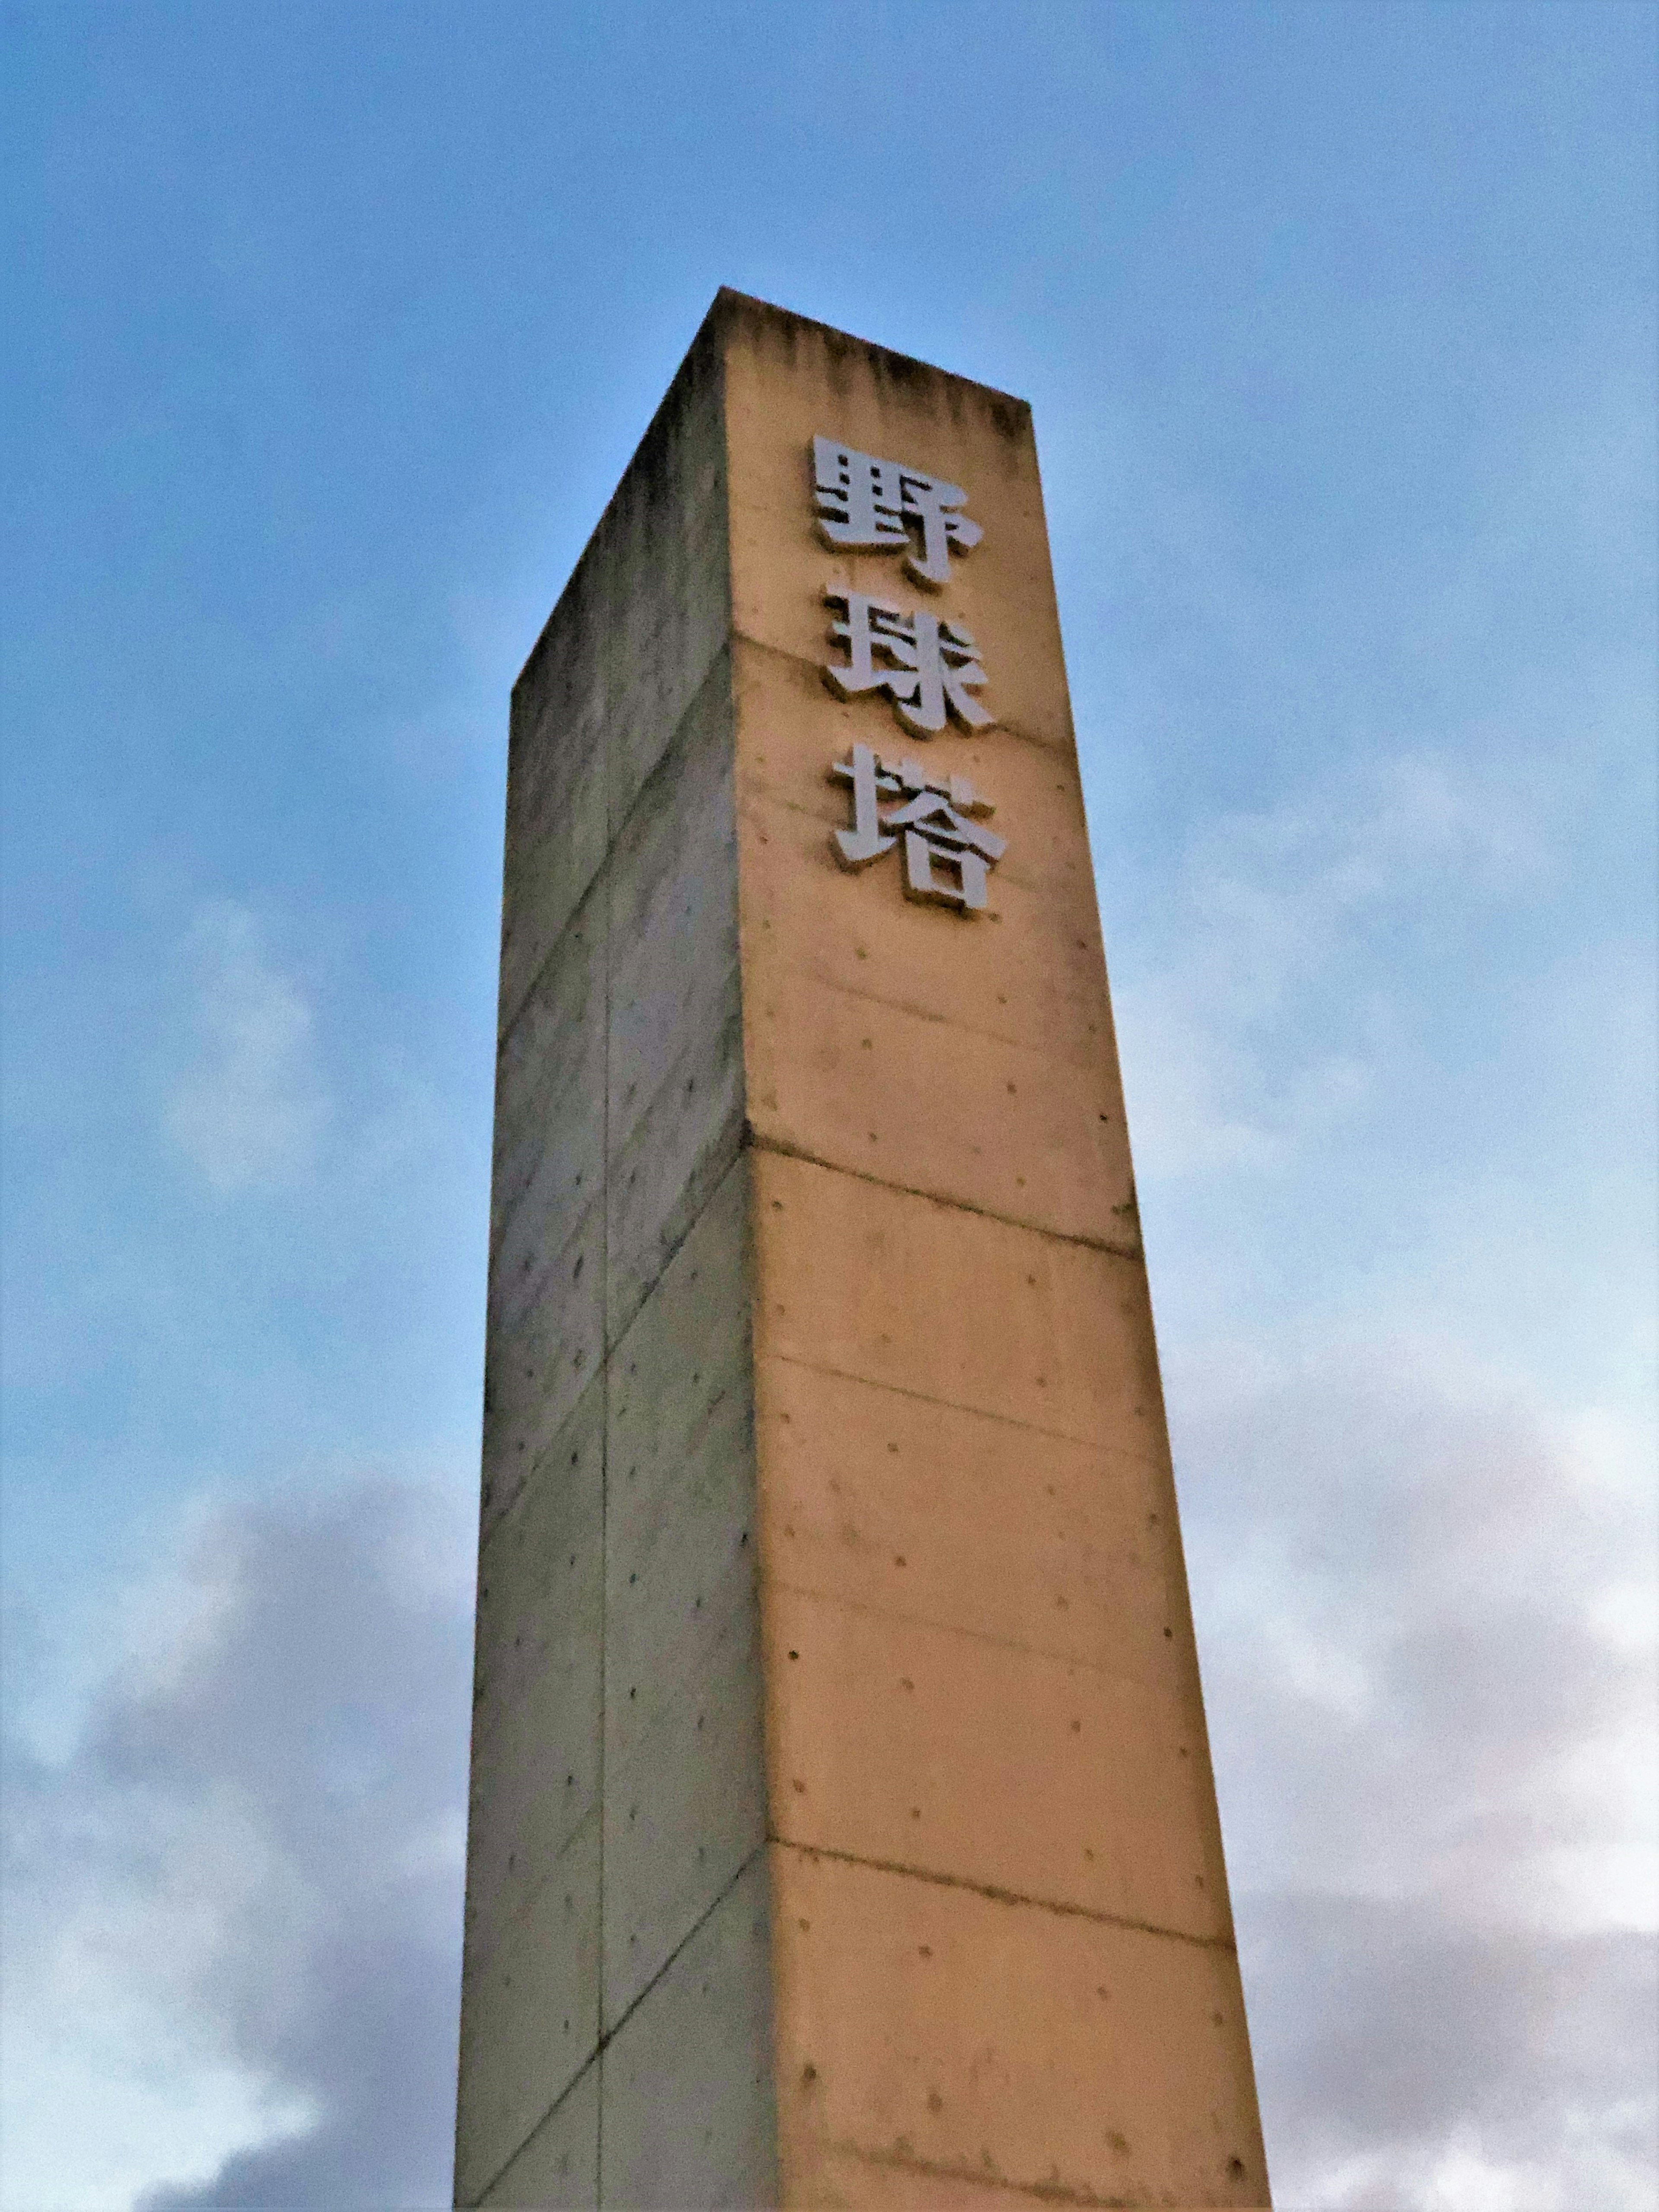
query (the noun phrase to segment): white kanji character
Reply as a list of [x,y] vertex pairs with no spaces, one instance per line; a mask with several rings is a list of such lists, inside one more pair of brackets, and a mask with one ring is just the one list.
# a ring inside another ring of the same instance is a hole
[[[1006,839],[969,817],[994,811],[964,777],[929,775],[908,758],[896,764],[882,760],[867,745],[854,744],[848,762],[832,764],[829,777],[851,786],[854,826],[832,833],[832,848],[843,868],[858,870],[891,850],[902,832],[905,848],[904,893],[911,899],[953,906],[966,915],[986,909],[988,870],[1006,851]],[[882,817],[879,799],[893,796],[905,802]],[[935,862],[956,870],[955,881],[935,874]]]
[[[938,590],[949,581],[950,550],[965,553],[981,540],[981,526],[960,512],[969,496],[964,489],[921,470],[872,457],[818,434],[813,441],[813,465],[820,537],[836,549],[903,552],[906,568],[923,586]],[[919,558],[914,550],[908,524],[912,520],[920,524],[923,547]]]
[[[884,818],[884,828],[905,830],[905,893],[910,899],[955,906],[968,913],[983,911],[987,903],[987,869],[1006,851],[1006,841],[994,831],[969,821],[942,795],[927,789]],[[932,871],[935,858],[956,867],[957,882],[939,879]]]
[[[992,726],[994,719],[969,690],[987,681],[973,635],[963,626],[919,610],[911,615],[870,595],[832,591],[825,592],[826,603],[847,608],[847,620],[831,624],[830,635],[846,642],[849,657],[847,664],[825,664],[823,672],[830,688],[843,700],[875,689],[889,691],[899,719],[918,736],[930,737],[945,727],[949,714],[973,731]],[[874,657],[879,651],[893,666],[878,667]]]
[[902,471],[896,465],[842,446],[820,435],[812,441],[819,537],[834,548],[883,551],[908,550],[911,540],[903,517]]
[[882,774],[872,748],[854,744],[848,763],[834,763],[830,771],[830,779],[851,784],[854,805],[854,828],[834,832],[833,844],[842,865],[850,870],[860,868],[892,849],[896,839],[881,835],[878,801],[878,790],[892,791],[897,788],[892,779]]

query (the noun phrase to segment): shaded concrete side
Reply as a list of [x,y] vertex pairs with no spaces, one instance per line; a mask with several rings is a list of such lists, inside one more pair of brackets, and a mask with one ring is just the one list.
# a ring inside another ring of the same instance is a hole
[[[753,1455],[724,431],[718,334],[704,327],[515,685],[510,741],[456,2180],[458,2204],[738,2202],[775,2160],[766,2099],[719,2084],[769,2078],[769,1970],[765,1962],[763,1792],[753,1530]],[[711,2116],[675,2150],[643,2051],[650,2020],[672,2019],[705,2051]],[[721,1942],[744,1867],[750,1934],[714,1975],[683,1965]]]
[[730,631],[730,586],[726,468],[721,416],[724,367],[713,319],[699,333],[516,681],[511,707],[499,1027],[505,1033],[517,1017],[534,978],[631,810],[637,792],[673,734]]
[[597,2204],[599,2183],[599,2063],[597,2054],[543,2120],[511,2163],[480,2201],[484,2206],[524,2208],[524,2212],[577,2212]]
[[770,1915],[764,1851],[749,1863],[617,2032],[605,2053],[603,2072],[604,2202],[662,2212],[762,2207],[777,2203],[771,2015]]
[[765,1937],[764,1788],[757,1572],[749,1169],[745,1152],[729,660],[724,654],[638,801],[613,856],[609,1300],[614,1344],[608,1360],[601,1999],[600,2202],[625,2206],[748,2204],[768,2201],[775,2161],[771,2112],[770,1971]]
[[615,1355],[611,1399],[609,1527],[606,1549],[605,1895],[602,2008],[606,2031],[613,2031],[758,1850],[765,1834],[755,1539],[754,1423],[748,1292],[748,1169],[738,1159],[679,1249]]

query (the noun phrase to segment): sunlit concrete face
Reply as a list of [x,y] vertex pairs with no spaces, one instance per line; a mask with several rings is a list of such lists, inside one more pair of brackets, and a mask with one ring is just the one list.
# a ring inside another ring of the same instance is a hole
[[[721,295],[515,690],[509,806],[457,2200],[465,2203],[1263,2205],[1267,2191],[1031,427],[1024,404],[732,295]],[[862,547],[853,479],[824,495],[825,445],[902,466],[866,479]],[[964,677],[934,733],[908,668]]]

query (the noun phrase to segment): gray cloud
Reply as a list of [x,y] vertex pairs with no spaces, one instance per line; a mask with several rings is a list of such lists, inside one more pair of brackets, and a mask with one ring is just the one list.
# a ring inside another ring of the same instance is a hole
[[[1656,2181],[1652,1942],[1631,1929],[1629,1748],[1644,1720],[1649,1680],[1639,1649],[1597,1623],[1641,1548],[1642,1518],[1619,1483],[1593,1475],[1528,1410],[1404,1347],[1276,1377],[1174,1377],[1187,1529],[1269,2143],[1280,2204],[1331,2212],[1562,2212],[1650,2205]],[[147,1656],[108,1683],[73,1759],[12,1790],[14,1931],[64,1919],[98,1928],[106,1988],[120,1984],[174,2067],[236,2067],[290,2132],[227,2157],[209,2181],[142,2190],[140,2212],[228,2207],[435,2206],[447,2202],[467,1705],[466,1538],[453,1512],[406,1488],[363,1486],[327,1509],[235,1510],[210,1525],[178,1617]]]
[[323,1509],[241,1509],[221,1514],[205,1532],[173,1629],[106,1686],[69,1765],[22,1772],[8,1797],[14,1850],[12,1917],[33,1971],[82,1980],[93,1960],[94,2001],[134,2011],[164,2065],[240,2072],[272,2117],[309,2117],[298,2132],[231,2156],[204,2185],[152,2187],[139,2201],[150,2212],[210,2206],[439,2206],[449,2202],[470,1655],[465,1535],[438,1499],[408,1488],[371,1485]]
[[1654,2084],[1659,2066],[1654,1998],[1655,1940],[1622,1929],[1553,1937],[1534,1929],[1475,1929],[1419,1900],[1279,1894],[1238,1900],[1243,1966],[1253,1997],[1252,2029],[1280,2212],[1378,2212],[1392,2206],[1552,2208],[1643,2212],[1655,2202]]
[[1638,1877],[1654,1690],[1650,1652],[1607,1625],[1652,1557],[1648,1509],[1612,1470],[1577,1454],[1522,1403],[1447,1367],[1424,1346],[1399,1346],[1253,1381],[1246,1366],[1176,1391],[1186,1528],[1270,2155],[1285,2207],[1563,2212],[1589,2205],[1647,2212],[1659,2187],[1654,2035],[1656,1950]]

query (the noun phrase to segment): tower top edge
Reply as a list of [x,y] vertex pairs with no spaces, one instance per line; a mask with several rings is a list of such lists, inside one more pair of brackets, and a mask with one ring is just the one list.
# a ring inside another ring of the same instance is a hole
[[915,356],[724,284],[718,289],[698,331],[698,338],[716,325],[729,330],[746,323],[762,327],[787,341],[806,333],[831,352],[855,352],[871,360],[878,371],[902,382],[937,380],[980,392],[989,401],[1030,414],[1030,401],[980,380]]

